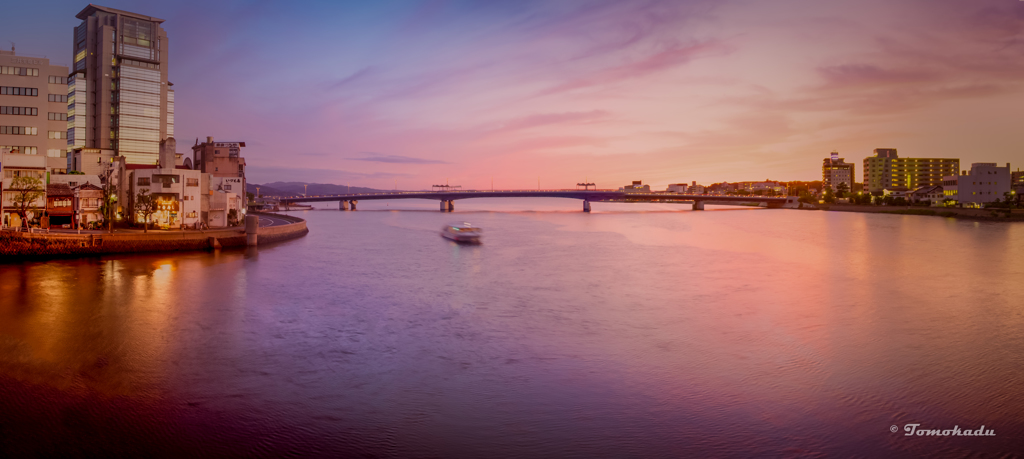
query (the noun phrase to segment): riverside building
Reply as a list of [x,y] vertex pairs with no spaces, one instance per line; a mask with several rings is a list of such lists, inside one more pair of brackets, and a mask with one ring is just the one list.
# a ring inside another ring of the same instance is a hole
[[874,150],[874,156],[863,159],[864,186],[868,192],[876,195],[888,190],[911,190],[926,186],[935,186],[942,185],[944,177],[958,175],[960,168],[959,159],[951,158],[899,158],[895,148],[880,148]]
[[150,222],[158,227],[174,229],[185,227],[197,227],[201,221],[200,208],[200,201],[203,194],[201,186],[202,173],[197,170],[192,170],[185,166],[175,165],[175,152],[176,142],[172,137],[161,143],[160,162],[153,165],[127,164],[128,178],[128,208],[136,223],[146,223],[145,217],[136,206],[140,191],[146,190],[155,202],[155,211],[150,217]]
[[838,152],[833,151],[829,158],[823,159],[822,176],[823,188],[831,189],[833,192],[838,191],[838,187],[840,183],[845,183],[847,192],[855,191],[853,189],[855,181],[855,164],[851,163],[846,163],[843,158],[838,158]]
[[158,161],[161,141],[174,136],[174,92],[168,79],[168,38],[161,26],[164,20],[140,14],[90,4],[75,16],[82,21],[74,30],[73,65],[67,86],[68,105],[67,109],[66,148],[71,149],[111,150],[115,156],[123,156],[127,164],[155,165]]
[[997,201],[1002,201],[1011,190],[1011,176],[1009,163],[1004,167],[1000,167],[995,163],[972,163],[970,171],[964,171],[958,176],[946,176],[942,180],[950,185],[944,185],[944,193],[947,198],[954,199],[963,205],[974,206]]
[[244,141],[226,141],[215,142],[213,136],[208,136],[203,144],[197,141],[193,148],[193,156],[190,161],[186,160],[185,165],[202,172],[205,183],[203,189],[207,190],[202,198],[201,207],[202,219],[211,227],[229,226],[233,210],[236,221],[244,221],[246,210],[246,192],[245,161],[240,152],[246,145]]
[[67,66],[51,65],[48,58],[19,55],[12,51],[0,50],[0,153],[45,156],[48,170],[55,173],[66,172],[67,100],[67,82],[68,70]]

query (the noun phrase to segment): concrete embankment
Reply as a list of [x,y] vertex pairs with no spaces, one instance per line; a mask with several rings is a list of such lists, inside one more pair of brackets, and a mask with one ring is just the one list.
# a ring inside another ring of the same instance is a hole
[[817,205],[823,210],[849,212],[878,213],[892,214],[934,216],[983,221],[1002,221],[1017,222],[1024,221],[1024,209],[1013,209],[1012,213],[1008,216],[1005,209],[990,208],[986,209],[972,209],[937,207],[878,206],[868,205]]
[[[243,227],[201,231],[165,231],[98,233],[90,234],[59,233],[55,232],[47,234],[5,231],[0,232],[0,259],[77,257],[95,255],[152,252],[208,250],[215,248],[246,247],[246,235]],[[259,246],[303,236],[308,233],[305,220],[299,218],[277,214],[266,214],[291,223],[258,228]]]

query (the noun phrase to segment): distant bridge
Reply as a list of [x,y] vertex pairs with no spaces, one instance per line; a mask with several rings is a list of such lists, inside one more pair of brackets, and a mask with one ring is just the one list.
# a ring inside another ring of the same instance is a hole
[[308,196],[295,196],[280,198],[279,202],[283,204],[338,201],[340,210],[355,210],[358,201],[365,200],[422,199],[440,201],[440,211],[454,211],[454,200],[477,198],[503,198],[548,197],[578,199],[583,201],[583,212],[590,212],[590,202],[644,202],[693,203],[693,210],[703,210],[706,203],[733,205],[743,205],[751,203],[765,203],[769,208],[794,207],[798,206],[796,197],[692,195],[669,193],[643,193],[608,190],[507,190],[493,191],[468,190],[464,191],[406,191]]

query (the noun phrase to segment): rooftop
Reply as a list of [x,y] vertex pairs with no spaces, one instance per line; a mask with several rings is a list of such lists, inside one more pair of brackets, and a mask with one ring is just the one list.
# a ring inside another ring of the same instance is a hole
[[81,12],[76,15],[76,18],[83,20],[91,16],[97,11],[101,11],[114,14],[118,14],[131,17],[159,23],[165,22],[163,19],[156,18],[126,11],[92,4],[88,4]]

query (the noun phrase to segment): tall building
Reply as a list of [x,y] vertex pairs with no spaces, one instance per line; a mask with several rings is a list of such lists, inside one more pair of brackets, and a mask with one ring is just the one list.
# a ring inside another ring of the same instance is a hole
[[851,163],[846,163],[843,158],[838,158],[838,152],[833,151],[829,158],[823,159],[822,174],[823,189],[830,188],[833,192],[838,191],[838,187],[840,183],[845,183],[847,192],[853,191],[855,180],[855,164]]
[[912,190],[921,187],[942,185],[944,176],[956,176],[959,172],[959,159],[951,158],[899,158],[896,149],[881,148],[874,150],[874,156],[863,159],[864,187],[871,193],[880,193],[884,190]]
[[0,50],[0,153],[47,156],[46,165],[51,172],[62,173],[66,168],[67,86],[68,67],[51,65],[49,59],[17,55],[13,49],[9,51]]
[[75,28],[73,68],[68,83],[67,149],[111,150],[115,156],[123,156],[128,164],[154,165],[159,161],[160,142],[174,136],[174,93],[168,80],[168,38],[161,26],[163,20],[139,14],[90,4],[75,16],[83,22]]

